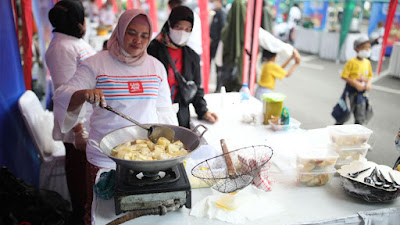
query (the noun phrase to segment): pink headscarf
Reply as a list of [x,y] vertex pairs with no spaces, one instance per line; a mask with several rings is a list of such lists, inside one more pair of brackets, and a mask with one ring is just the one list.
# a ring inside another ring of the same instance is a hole
[[148,45],[150,43],[152,28],[152,22],[150,18],[143,10],[135,9],[130,10],[126,10],[119,18],[118,23],[111,36],[107,44],[108,50],[112,57],[116,59],[121,62],[125,63],[131,66],[136,66],[142,64],[147,56],[147,46],[143,53],[139,56],[133,58],[125,56],[122,52],[123,41],[126,30],[130,22],[136,17],[140,15],[144,15],[147,19],[149,27],[149,32],[150,32]]

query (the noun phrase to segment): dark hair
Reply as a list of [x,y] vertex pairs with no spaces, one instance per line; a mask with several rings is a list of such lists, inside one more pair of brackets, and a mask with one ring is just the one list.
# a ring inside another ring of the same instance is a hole
[[168,6],[171,8],[173,8],[173,6],[179,6],[183,4],[183,0],[169,0],[168,2]]
[[169,33],[169,26],[172,27],[174,27],[177,22],[182,20],[190,22],[193,28],[194,22],[193,24],[194,20],[193,11],[189,8],[185,6],[178,6],[172,9],[168,19],[165,23],[162,29],[162,30],[165,34]]
[[105,40],[103,43],[103,47],[102,45],[103,50],[107,50],[108,49],[107,46],[108,40]]
[[84,31],[79,24],[84,25],[84,8],[82,4],[79,0],[63,0],[55,4],[53,8],[49,11],[48,16],[50,22],[54,28],[53,32],[57,32],[62,33],[73,36],[79,38],[83,37]]
[[277,55],[277,54],[264,49],[262,55],[262,57],[266,59],[267,60],[269,60]]

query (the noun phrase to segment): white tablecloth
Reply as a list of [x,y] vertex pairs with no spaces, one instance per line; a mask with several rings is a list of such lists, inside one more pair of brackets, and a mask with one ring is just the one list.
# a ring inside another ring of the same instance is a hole
[[[261,114],[261,103],[253,97],[247,107],[243,107],[239,102],[239,95],[236,93],[226,94],[221,100],[221,94],[214,94],[206,95],[210,110],[219,112],[221,119],[219,123],[211,125],[193,118],[193,125],[204,123],[209,129],[204,135],[209,144],[219,148],[219,138],[225,138],[229,148],[233,149],[240,145],[266,144],[272,147],[274,152],[271,162],[270,176],[275,182],[272,186],[272,191],[265,193],[265,209],[262,219],[247,222],[244,224],[255,225],[275,224],[273,225],[289,224],[398,224],[400,216],[400,200],[395,200],[388,203],[381,203],[369,204],[364,201],[356,199],[347,195],[341,186],[339,177],[333,177],[327,185],[320,187],[304,187],[296,184],[294,169],[296,153],[309,144],[316,145],[325,145],[328,141],[328,134],[326,128],[307,131],[299,129],[294,129],[287,131],[273,132],[268,126],[244,124],[240,122],[240,113],[252,111],[257,114]],[[201,218],[190,216],[190,209],[183,207],[177,211],[168,213],[163,216],[146,216],[129,221],[123,224],[131,224],[152,225],[156,224],[169,225],[205,225],[218,225],[229,224],[215,219]],[[96,224],[105,224],[116,218],[114,208],[114,200],[101,200],[96,198],[94,208]],[[192,189],[192,206],[213,193],[210,188],[203,189]]]
[[320,37],[321,33],[322,32],[311,29],[307,29],[300,27],[296,27],[294,31],[295,33],[295,37],[294,46],[297,50],[313,54],[318,54],[320,45]]
[[[336,32],[322,32],[321,41],[319,52],[319,56],[324,59],[335,60],[336,60],[338,52],[339,46],[340,37],[340,33]],[[340,61],[345,62],[352,58],[356,56],[356,53],[353,46],[355,40],[363,34],[357,33],[349,33],[346,38],[345,42],[343,44],[341,53],[340,57]]]
[[389,74],[398,77],[400,77],[400,42],[396,42],[393,46],[392,52],[390,57],[389,68]]

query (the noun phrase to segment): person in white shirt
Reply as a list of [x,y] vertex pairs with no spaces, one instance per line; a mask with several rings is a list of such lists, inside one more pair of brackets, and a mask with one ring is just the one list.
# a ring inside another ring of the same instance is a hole
[[294,41],[293,37],[294,29],[299,22],[300,22],[301,18],[301,11],[297,3],[294,3],[292,8],[290,9],[288,17],[288,25],[290,30],[289,35],[289,41],[292,45]]
[[[95,52],[89,44],[82,39],[85,32],[85,24],[83,7],[80,1],[63,0],[57,3],[49,12],[49,20],[54,28],[53,32],[53,36],[45,55],[47,67],[49,69],[53,84],[55,90],[68,81],[72,77],[79,66],[84,60],[95,54]],[[86,146],[87,132],[89,128],[88,119],[91,115],[91,111],[87,111],[83,119],[75,126],[71,129],[62,134],[57,122],[54,123],[53,134],[53,139],[63,141],[66,150],[65,165],[66,175],[73,211],[73,217],[77,223],[83,222],[84,207],[86,192],[85,186],[86,182]]]
[[[144,11],[137,9],[132,9],[124,12],[120,17],[118,23],[107,44],[108,50],[100,52],[82,63],[71,80],[56,91],[54,98],[59,104],[55,104],[55,112],[60,115],[57,119],[62,129],[67,130],[77,122],[84,107],[83,103],[88,102],[93,104],[93,113],[91,117],[89,139],[99,142],[101,138],[109,132],[125,126],[131,126],[132,123],[96,105],[104,106],[109,105],[114,108],[142,123],[166,123],[177,124],[177,118],[172,106],[166,71],[163,65],[155,58],[147,54],[146,50],[150,42],[152,27],[151,19]],[[87,170],[88,184],[85,218],[86,223],[91,222],[91,207],[93,188],[97,171],[101,168],[115,168],[115,162],[91,145],[88,145],[86,150],[87,158],[89,162]]]
[[100,26],[111,27],[114,25],[116,16],[115,15],[113,11],[113,6],[111,2],[109,1],[107,1],[101,8],[99,11],[99,24]]

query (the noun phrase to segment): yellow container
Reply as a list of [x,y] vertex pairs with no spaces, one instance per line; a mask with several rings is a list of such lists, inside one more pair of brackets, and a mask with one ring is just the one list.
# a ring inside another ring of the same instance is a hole
[[280,93],[267,93],[262,96],[263,104],[264,120],[264,124],[267,125],[269,124],[268,119],[269,121],[272,117],[272,116],[280,118],[283,107],[283,102],[286,97],[286,96]]

